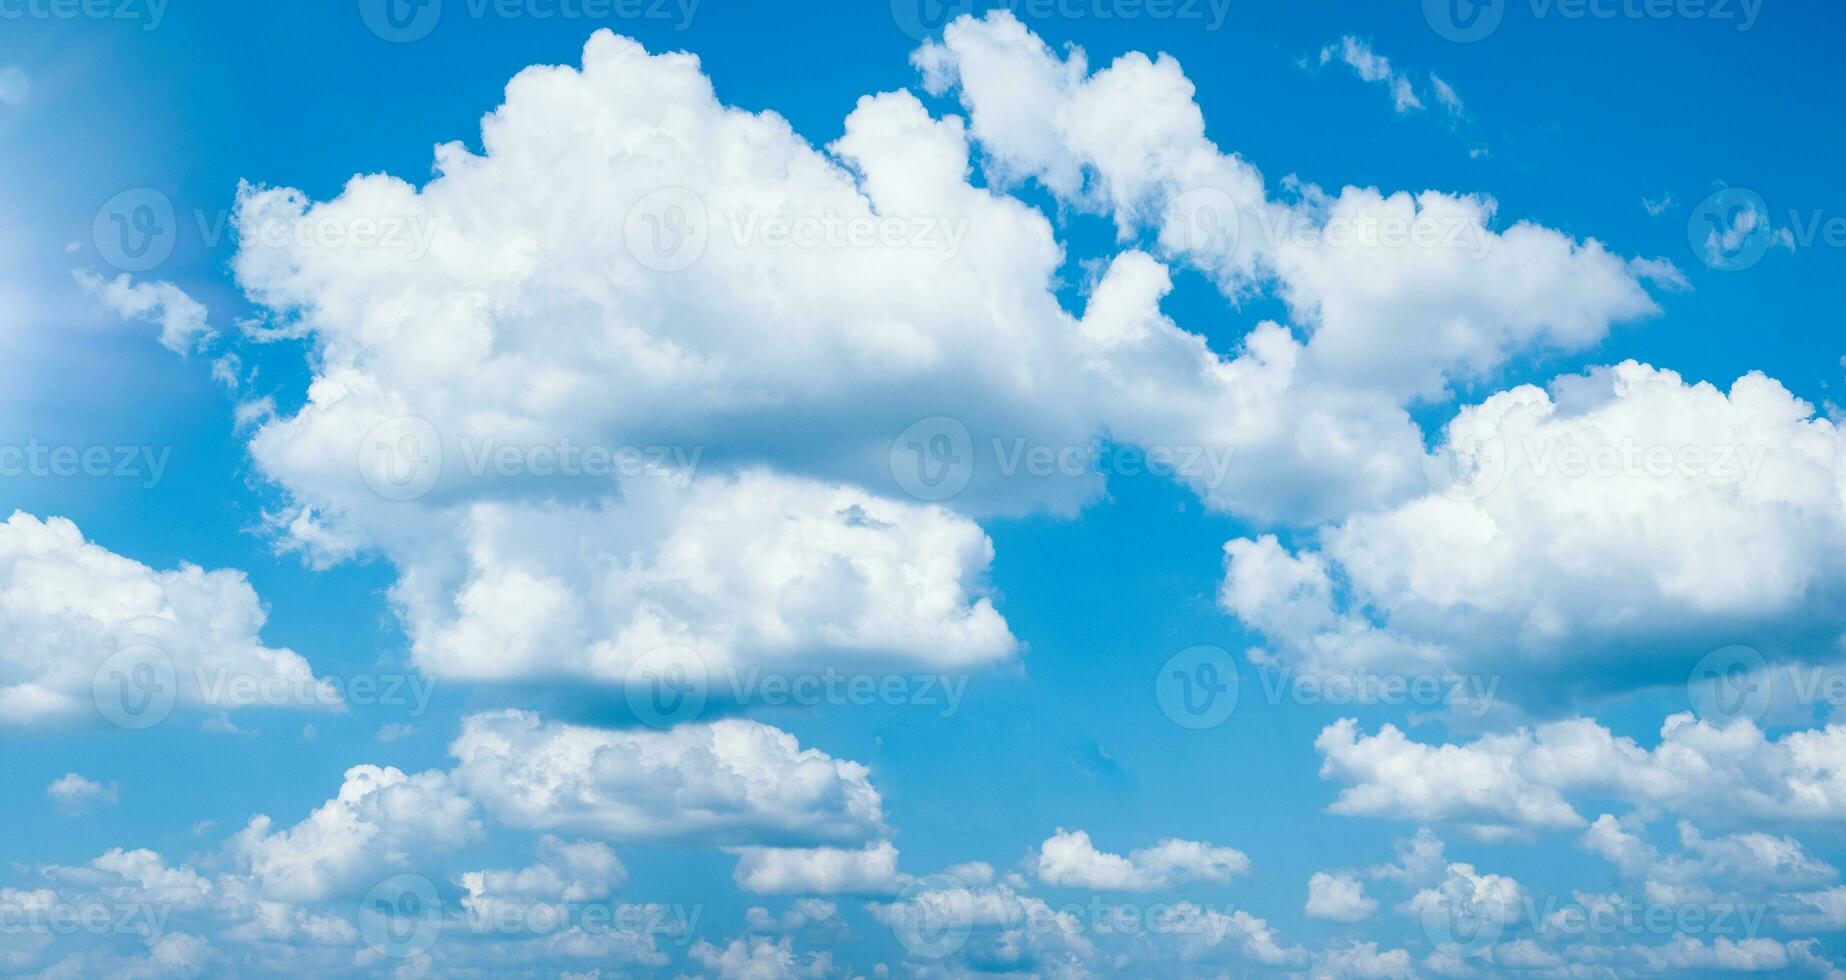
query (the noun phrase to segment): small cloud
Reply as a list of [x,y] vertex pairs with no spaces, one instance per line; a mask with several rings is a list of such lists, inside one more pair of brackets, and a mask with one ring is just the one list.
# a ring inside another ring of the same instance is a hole
[[377,734],[378,741],[385,743],[391,743],[409,736],[415,732],[414,726],[402,723],[391,723],[380,728]]
[[160,327],[160,341],[162,345],[183,356],[201,348],[216,335],[207,324],[207,308],[172,283],[162,281],[138,283],[125,273],[110,281],[85,270],[73,270],[72,276],[83,290],[98,298],[106,308],[119,317],[154,323]]
[[193,836],[202,838],[215,827],[215,821],[207,819],[198,821],[191,825],[190,830]]
[[112,805],[119,801],[119,792],[117,784],[112,782],[105,786],[72,772],[53,781],[47,788],[47,794],[66,815],[78,815],[99,804]]
[[1653,284],[1659,288],[1671,291],[1686,291],[1692,288],[1691,282],[1681,270],[1670,260],[1663,258],[1634,258],[1629,263],[1630,271],[1637,277]]
[[1387,58],[1376,53],[1368,43],[1348,34],[1335,44],[1323,48],[1319,56],[1319,64],[1323,66],[1337,60],[1349,66],[1363,81],[1386,84],[1392,94],[1395,110],[1401,114],[1424,107],[1407,77],[1396,72]]
[[22,69],[10,66],[5,68],[0,68],[0,105],[11,106],[18,106],[24,103],[29,93],[30,86],[28,78]]
[[225,713],[206,717],[201,726],[203,730],[210,733],[243,736],[254,736],[260,733],[255,730],[245,730],[236,725]]
[[1453,87],[1433,72],[1429,72],[1429,76],[1437,101],[1448,110],[1451,116],[1458,117],[1465,117],[1465,111],[1463,102]]
[[1671,193],[1663,193],[1660,198],[1654,199],[1643,196],[1642,205],[1645,211],[1652,217],[1659,217],[1674,207],[1676,203]]

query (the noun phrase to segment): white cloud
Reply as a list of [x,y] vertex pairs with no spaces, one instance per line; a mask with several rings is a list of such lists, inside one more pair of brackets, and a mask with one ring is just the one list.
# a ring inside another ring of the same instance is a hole
[[336,798],[328,800],[295,826],[277,831],[268,815],[255,816],[230,842],[231,853],[258,879],[266,896],[283,901],[312,901],[359,890],[395,872],[419,868],[430,855],[453,851],[476,840],[482,831],[473,806],[448,776],[435,770],[408,776],[396,768],[362,765],[348,769]]
[[88,542],[71,521],[16,512],[0,528],[0,634],[9,638],[0,654],[0,726],[58,724],[103,717],[133,726],[157,723],[173,706],[231,708],[255,704],[326,708],[338,706],[338,694],[313,677],[308,662],[290,650],[266,648],[258,637],[267,615],[243,573],[232,570],[207,571],[189,564],[162,572]]
[[1435,459],[1460,477],[1418,499],[1320,531],[1317,547],[1290,555],[1269,538],[1230,543],[1222,604],[1311,667],[1407,670],[1433,667],[1506,677],[1527,700],[1567,685],[1617,691],[1655,683],[1683,684],[1696,659],[1745,635],[1771,656],[1813,656],[1841,638],[1846,587],[1846,513],[1836,488],[1846,473],[1846,444],[1835,425],[1772,379],[1750,373],[1726,391],[1632,362],[1554,381],[1550,392],[1524,385],[1462,410],[1447,430],[1448,451]]
[[690,957],[704,967],[708,975],[719,980],[793,980],[828,976],[832,967],[830,955],[823,953],[800,953],[795,950],[790,936],[776,939],[758,936],[734,938],[722,949],[702,939],[690,949]]
[[786,845],[855,843],[884,836],[882,803],[863,766],[800,747],[792,735],[760,723],[732,719],[679,726],[666,731],[616,731],[545,722],[530,712],[502,711],[468,716],[450,750],[459,761],[453,779],[502,822],[512,826],[564,831],[613,840],[646,841],[678,840],[735,845]]
[[47,794],[62,811],[72,815],[81,814],[97,804],[113,805],[119,801],[119,788],[115,782],[103,785],[73,772],[57,778],[47,788]]
[[[1586,827],[1588,823],[1568,796],[1593,794],[1727,823],[1755,819],[1827,821],[1846,815],[1846,727],[1793,731],[1773,741],[1747,720],[1717,728],[1687,713],[1667,718],[1657,746],[1650,750],[1588,719],[1578,718],[1480,738],[1468,743],[1432,745],[1414,742],[1388,723],[1375,735],[1361,734],[1355,721],[1346,718],[1325,728],[1315,742],[1323,758],[1321,776],[1345,784],[1330,810],[1344,815],[1456,821],[1490,837],[1521,829]],[[1591,840],[1614,843],[1605,825]]]
[[[1388,59],[1376,53],[1367,42],[1348,34],[1335,44],[1323,48],[1319,55],[1319,63],[1324,66],[1336,60],[1348,65],[1363,81],[1382,84],[1390,90],[1395,110],[1401,114],[1424,108],[1408,77],[1393,69]],[[1453,90],[1442,85],[1452,99]]]
[[626,502],[593,508],[479,503],[457,517],[453,568],[426,560],[393,591],[411,629],[414,661],[435,675],[479,680],[566,676],[619,685],[638,661],[665,645],[689,648],[712,674],[711,691],[719,692],[732,669],[766,661],[792,668],[816,659],[966,667],[1009,657],[1017,644],[980,584],[994,550],[977,525],[939,508],[881,500],[848,487],[817,484],[755,471],[733,478],[700,479],[683,491],[654,480],[632,485]]
[[1689,820],[1678,823],[1680,852],[1666,855],[1645,839],[1645,822],[1637,817],[1621,822],[1610,814],[1603,814],[1586,829],[1581,844],[1609,861],[1649,902],[1666,905],[1760,902],[1763,898],[1796,892],[1831,882],[1838,877],[1836,869],[1812,855],[1794,838],[1757,831],[1715,836],[1704,835]]
[[216,335],[208,326],[206,308],[172,283],[161,281],[136,283],[130,275],[124,273],[109,281],[86,270],[73,270],[72,276],[84,290],[97,298],[113,313],[124,318],[142,320],[160,325],[160,344],[183,356],[201,348]]
[[1331,950],[1317,957],[1310,975],[1315,980],[1353,980],[1357,978],[1374,978],[1378,980],[1408,980],[1415,975],[1411,968],[1409,953],[1403,949],[1381,950],[1377,942],[1354,942],[1351,946]]
[[1438,102],[1453,116],[1461,116],[1465,114],[1465,107],[1459,95],[1451,85],[1433,72],[1429,76],[1432,88]]
[[1364,895],[1364,884],[1349,873],[1316,872],[1310,878],[1308,884],[1308,896],[1304,911],[1309,918],[1340,922],[1357,922],[1368,918],[1377,910],[1378,902]]
[[[1112,213],[1123,239],[1146,227],[1157,231],[1162,254],[1214,274],[1229,294],[1271,285],[1312,335],[1301,358],[1305,376],[1398,399],[1436,394],[1451,378],[1483,376],[1515,353],[1541,345],[1581,348],[1602,339],[1610,325],[1658,311],[1626,264],[1593,240],[1581,242],[1526,221],[1495,233],[1495,205],[1488,199],[1426,191],[1416,195],[1350,187],[1333,196],[1296,180],[1289,182],[1301,200],[1291,205],[1269,199],[1255,167],[1209,143],[1191,85],[1174,59],[1130,53],[1092,74],[1080,48],[1061,58],[1009,14],[998,11],[981,20],[961,19],[942,42],[926,46],[914,56],[932,92],[957,87],[989,166],[1001,180],[1034,177],[1071,204]],[[1389,418],[1374,407],[1360,417]]]
[[1423,918],[1425,922],[1469,922],[1494,929],[1493,935],[1523,918],[1526,903],[1526,891],[1515,879],[1503,875],[1477,872],[1473,865],[1462,863],[1454,863],[1447,866],[1444,876],[1430,887],[1420,889],[1405,904],[1405,910]]
[[902,888],[909,878],[898,871],[898,850],[886,840],[858,851],[827,847],[813,849],[752,847],[736,849],[739,859],[733,877],[740,888],[751,893],[777,895],[838,895],[889,896]]
[[1036,858],[1036,872],[1041,881],[1054,885],[1110,891],[1142,891],[1168,888],[1183,882],[1223,882],[1250,870],[1250,861],[1242,851],[1201,842],[1166,839],[1149,848],[1137,849],[1125,857],[1096,850],[1087,831],[1059,831],[1042,843]]

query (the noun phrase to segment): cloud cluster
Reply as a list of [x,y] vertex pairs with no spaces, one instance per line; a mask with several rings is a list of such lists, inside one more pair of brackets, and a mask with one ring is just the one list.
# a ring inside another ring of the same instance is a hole
[[160,722],[174,707],[232,709],[254,704],[326,709],[340,704],[338,694],[314,676],[307,661],[290,650],[265,647],[259,636],[268,615],[243,573],[233,570],[207,570],[188,564],[162,572],[87,541],[72,521],[17,512],[0,525],[0,699],[0,726],[71,725],[105,718],[131,727]]

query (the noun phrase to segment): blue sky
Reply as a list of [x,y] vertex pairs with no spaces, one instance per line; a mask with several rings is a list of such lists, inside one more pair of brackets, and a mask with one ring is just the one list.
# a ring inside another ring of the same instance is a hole
[[[1842,957],[1846,728],[1830,727],[1846,630],[1846,444],[1835,427],[1846,210],[1837,179],[1840,12],[1767,3],[1151,3],[786,5],[640,2],[240,5],[134,0],[118,5],[0,4],[0,327],[9,337],[0,384],[0,728],[14,748],[0,969],[27,975],[1040,976],[1836,975]],[[55,929],[46,909],[126,912],[127,927]],[[1601,932],[1556,917],[1602,904],[1638,911]],[[607,914],[656,907],[685,928],[609,927]],[[647,707],[685,682],[698,703],[663,715]],[[567,447],[631,453],[599,468]],[[1111,933],[1127,912],[1162,927]],[[1150,453],[1181,472],[1137,472]]]

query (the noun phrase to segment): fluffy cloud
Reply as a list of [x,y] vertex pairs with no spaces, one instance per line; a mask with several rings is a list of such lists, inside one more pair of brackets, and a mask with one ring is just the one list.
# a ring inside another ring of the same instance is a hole
[[1150,848],[1135,850],[1125,857],[1096,850],[1087,831],[1060,831],[1042,843],[1036,858],[1036,874],[1046,884],[1111,891],[1141,891],[1167,888],[1182,882],[1222,882],[1249,871],[1251,862],[1242,851],[1201,842],[1167,839]]
[[135,728],[159,721],[175,706],[231,709],[257,703],[324,708],[339,705],[337,693],[313,676],[307,661],[289,650],[266,648],[258,637],[267,614],[241,571],[207,571],[191,564],[162,572],[89,543],[71,521],[17,512],[0,527],[0,659],[0,725],[18,726],[68,723],[99,715]]
[[1653,683],[1683,683],[1694,661],[1741,635],[1775,656],[1827,656],[1841,638],[1846,520],[1840,488],[1846,480],[1846,447],[1836,426],[1771,378],[1747,374],[1727,391],[1633,362],[1555,381],[1549,392],[1525,385],[1463,410],[1446,431],[1455,479],[1402,506],[1354,517],[1319,534],[1319,546],[1290,554],[1269,537],[1230,543],[1222,604],[1307,664],[1395,671],[1440,667],[1518,677],[1521,698],[1540,699],[1546,679],[1617,690]]
[[860,850],[833,848],[742,848],[737,851],[739,859],[733,878],[744,891],[759,894],[786,895],[846,895],[889,896],[902,888],[909,878],[898,871],[898,851],[890,842],[881,842]]
[[1344,815],[1456,821],[1489,838],[1517,830],[1584,827],[1588,823],[1568,796],[1593,794],[1726,822],[1750,819],[1821,821],[1838,819],[1846,810],[1846,726],[1790,732],[1773,741],[1747,720],[1718,727],[1683,713],[1666,719],[1656,748],[1648,749],[1588,719],[1579,718],[1479,738],[1468,743],[1432,745],[1414,742],[1388,723],[1374,735],[1362,735],[1355,721],[1344,718],[1323,730],[1316,741],[1322,777],[1345,784],[1330,810]]
[[1378,980],[1407,980],[1414,976],[1408,951],[1401,949],[1381,949],[1377,942],[1354,942],[1351,946],[1331,950],[1317,957],[1310,975],[1317,980],[1353,980],[1357,978],[1374,978]]
[[618,840],[645,841],[679,840],[736,845],[787,845],[855,843],[885,836],[882,803],[863,766],[800,747],[793,735],[760,723],[731,719],[664,730],[615,731],[546,722],[531,712],[505,711],[468,716],[450,751],[459,760],[453,780],[503,823]]
[[641,660],[662,647],[685,647],[710,674],[715,695],[734,669],[754,663],[809,664],[803,655],[963,668],[1008,657],[1017,643],[979,585],[994,549],[976,525],[943,509],[877,499],[857,490],[751,471],[734,478],[704,478],[681,490],[656,480],[632,483],[626,501],[597,508],[479,503],[459,515],[454,534],[466,557],[451,570],[427,563],[401,581],[393,594],[404,610],[416,663],[436,675],[479,680],[563,676],[621,685]]
[[758,936],[737,937],[721,948],[701,939],[690,951],[690,957],[704,967],[707,975],[722,980],[796,980],[800,978],[820,978],[828,976],[832,971],[831,956],[825,953],[801,953],[795,950],[791,937],[776,939]]
[[115,804],[119,799],[119,788],[113,781],[105,786],[73,772],[54,780],[47,788],[47,794],[61,810],[70,815],[81,814],[97,804]]
[[230,843],[230,851],[259,881],[265,896],[284,901],[312,901],[360,890],[393,872],[421,867],[430,855],[457,849],[476,840],[482,831],[471,801],[460,794],[448,776],[435,770],[408,776],[396,768],[361,765],[347,770],[338,794],[291,828],[278,830],[269,816],[257,815]]
[[[941,40],[914,56],[934,92],[956,87],[991,166],[1001,179],[1035,178],[1068,202],[1112,213],[1123,238],[1146,226],[1156,230],[1163,254],[1213,273],[1229,292],[1273,286],[1312,335],[1303,355],[1307,375],[1400,398],[1438,393],[1448,377],[1478,376],[1533,345],[1581,347],[1601,339],[1611,324],[1656,312],[1638,271],[1593,240],[1584,242],[1524,221],[1500,233],[1490,229],[1495,207],[1488,200],[1428,192],[1415,196],[1348,187],[1336,196],[1294,182],[1300,201],[1271,201],[1257,168],[1208,142],[1192,85],[1174,59],[1130,53],[1092,74],[1080,48],[1061,58],[1009,14],[997,11],[980,20],[964,18]],[[1356,41],[1332,52],[1382,80],[1394,78],[1386,63]]]
[[465,872],[460,880],[470,896],[519,897],[578,903],[607,897],[627,880],[627,871],[615,854],[604,844],[589,841],[567,842],[552,835],[543,835],[537,843],[538,862],[525,868]]
[[1348,873],[1317,872],[1310,877],[1308,884],[1308,897],[1303,911],[1310,918],[1341,922],[1357,922],[1368,918],[1377,910],[1378,902],[1365,896],[1363,882]]
[[136,282],[129,274],[121,274],[111,281],[84,270],[74,270],[72,274],[79,285],[117,316],[151,322],[160,326],[160,344],[183,356],[203,347],[215,335],[208,325],[207,308],[170,282]]
[[[971,121],[934,118],[907,92],[863,98],[833,145],[811,147],[778,116],[724,107],[692,56],[647,54],[636,42],[599,32],[585,47],[581,69],[536,66],[519,74],[483,125],[479,155],[454,142],[438,148],[434,179],[419,187],[386,175],[357,177],[328,202],[285,188],[245,187],[239,197],[237,280],[266,313],[264,331],[309,337],[315,375],[299,412],[263,420],[249,444],[259,469],[287,493],[275,525],[318,563],[381,551],[400,573],[393,595],[423,665],[469,678],[610,678],[654,635],[676,636],[720,662],[856,653],[969,663],[1006,657],[1015,645],[980,588],[988,545],[974,526],[938,511],[889,503],[919,467],[954,466],[963,513],[1076,508],[1105,486],[1094,465],[1021,470],[1011,449],[1082,457],[1103,436],[1174,458],[1174,475],[1215,507],[1268,519],[1323,520],[1405,497],[1421,485],[1422,440],[1403,403],[1537,344],[1580,345],[1653,306],[1626,265],[1597,246],[1529,225],[1489,233],[1490,204],[1474,199],[1304,190],[1295,204],[1270,204],[1255,169],[1207,142],[1190,84],[1172,60],[1130,56],[1092,77],[1079,52],[1062,60],[1002,12],[917,53],[929,87],[959,84]],[[1152,255],[1129,248],[1105,266],[1080,318],[1059,305],[1061,248],[1044,214],[968,176],[974,142],[991,165],[1113,211],[1124,233],[1157,222],[1157,252],[1232,279],[1271,282],[1312,337],[1263,323],[1228,357],[1158,312],[1170,276]],[[1247,244],[1187,240],[1187,216],[1166,213],[1190,187],[1227,195],[1254,225]],[[572,448],[664,450],[655,464],[591,479],[558,461]],[[789,589],[716,542],[786,549],[795,533],[805,542]],[[1423,241],[1422,232],[1453,229],[1483,254]],[[1407,224],[1406,242],[1370,233]]]

